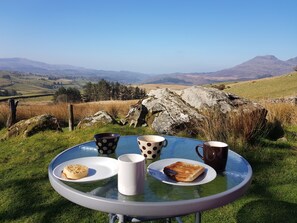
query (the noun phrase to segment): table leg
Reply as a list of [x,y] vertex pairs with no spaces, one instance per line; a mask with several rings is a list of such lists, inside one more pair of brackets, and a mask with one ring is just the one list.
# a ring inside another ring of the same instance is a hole
[[171,223],[171,218],[166,218],[166,223]]
[[[126,221],[125,222],[125,217],[124,215],[116,214],[109,214],[109,223],[116,223],[117,219],[118,221],[118,223],[125,223]],[[195,215],[195,223],[201,223],[201,213],[199,212],[198,211]],[[130,218],[131,222],[141,222],[141,220],[135,218],[131,218],[133,219],[131,219]],[[176,217],[176,221],[179,223],[182,223],[182,221],[180,217]],[[171,223],[171,219],[170,218],[166,218],[166,223]]]
[[198,211],[195,215],[195,223],[201,223],[201,213],[199,212]]
[[109,223],[114,223],[118,222],[119,223],[125,223],[126,221],[126,220],[124,215],[116,214],[109,214]]
[[117,219],[117,215],[113,214],[109,214],[109,223],[115,223],[116,222],[118,218]]
[[117,214],[118,220],[119,220],[118,223],[125,223],[126,221],[125,220],[125,216],[123,215]]
[[183,223],[180,217],[177,217],[175,218],[178,223]]

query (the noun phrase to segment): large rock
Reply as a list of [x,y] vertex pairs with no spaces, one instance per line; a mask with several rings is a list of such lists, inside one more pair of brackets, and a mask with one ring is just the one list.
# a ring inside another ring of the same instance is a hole
[[264,111],[265,110],[261,105],[233,94],[224,92],[219,90],[215,88],[209,88],[198,86],[195,86],[182,90],[176,92],[183,100],[191,106],[201,111],[203,109],[219,110],[221,112],[225,114],[229,112],[233,111],[243,110],[247,112],[258,111]]
[[111,115],[104,111],[99,111],[92,116],[86,117],[79,122],[77,126],[77,128],[83,128],[92,126],[100,124],[107,124],[111,123],[112,124],[116,124],[117,122]]
[[[185,131],[189,134],[197,134],[197,132],[205,131],[205,122],[211,122],[212,115],[216,113],[217,119],[223,121],[228,118],[230,114],[237,116],[237,122],[241,122],[241,118],[244,126],[246,121],[252,120],[254,126],[251,127],[251,131],[253,131],[265,123],[267,111],[260,105],[251,101],[239,97],[235,95],[212,88],[208,88],[199,86],[195,86],[182,90],[176,90],[162,89],[152,90],[142,102],[142,104],[147,110],[146,120],[147,124],[160,134],[176,134]],[[223,131],[224,126],[222,126]]]
[[62,131],[58,122],[57,118],[51,115],[47,114],[43,114],[43,115],[36,116],[29,119],[20,121],[8,128],[8,132],[4,138],[8,138],[19,135],[23,135],[24,137],[28,137],[42,131],[49,130]]
[[166,89],[157,89],[159,90],[154,90],[149,93],[147,98],[142,101],[142,104],[146,107],[148,111],[147,119],[147,124],[160,134],[174,134],[185,129],[191,130],[190,129],[191,126],[199,125],[199,123],[203,120],[203,116],[197,112],[195,108],[191,106],[185,101],[174,91]]

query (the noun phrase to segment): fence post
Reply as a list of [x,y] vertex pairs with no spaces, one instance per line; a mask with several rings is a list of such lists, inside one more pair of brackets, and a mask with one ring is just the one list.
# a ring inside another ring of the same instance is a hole
[[73,106],[74,105],[70,104],[68,106],[69,122],[69,131],[73,131],[74,127],[74,119],[73,110]]
[[16,123],[16,109],[19,101],[16,101],[15,103],[14,99],[9,99],[8,102],[10,112],[9,113],[6,125],[7,128],[11,127],[12,125]]

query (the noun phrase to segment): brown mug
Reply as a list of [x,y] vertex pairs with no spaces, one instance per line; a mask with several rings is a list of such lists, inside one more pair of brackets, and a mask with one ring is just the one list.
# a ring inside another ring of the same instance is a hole
[[[217,171],[220,172],[225,170],[228,156],[228,146],[226,143],[217,141],[208,141],[203,143],[203,145],[200,145],[196,146],[196,152],[199,157],[204,161],[204,163],[212,167]],[[203,156],[200,154],[199,149],[200,147],[203,148]]]

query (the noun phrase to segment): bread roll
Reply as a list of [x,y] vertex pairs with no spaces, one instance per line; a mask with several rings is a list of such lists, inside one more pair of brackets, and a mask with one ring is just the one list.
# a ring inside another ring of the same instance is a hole
[[74,179],[72,180],[80,179],[84,177],[88,176],[88,167],[80,164],[71,164],[69,165],[68,165],[63,168],[62,177],[64,176],[68,179]]
[[205,169],[204,167],[199,165],[187,163],[185,162],[176,162],[174,163],[169,165],[165,167],[164,168],[163,170],[166,175],[172,179],[173,179],[179,182],[190,182],[194,181],[197,177],[203,173]]

